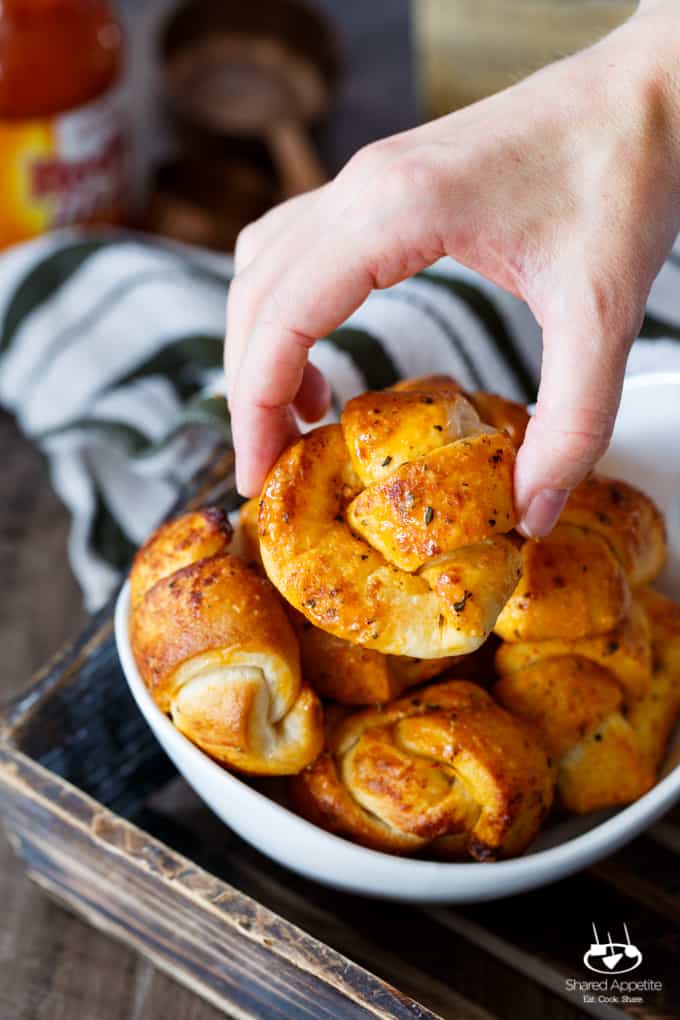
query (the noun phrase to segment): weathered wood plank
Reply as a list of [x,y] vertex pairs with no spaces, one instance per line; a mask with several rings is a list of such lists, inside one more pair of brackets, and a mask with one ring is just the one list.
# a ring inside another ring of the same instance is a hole
[[[634,900],[638,904],[661,917],[660,927],[675,926],[680,933],[680,858],[677,847],[673,850],[657,841],[653,830],[648,836],[644,836],[625,847],[617,854],[597,864],[590,869],[591,874],[621,894]],[[672,829],[671,823],[662,823],[661,830],[669,833]],[[680,836],[680,830],[674,829],[676,833]]]
[[440,910],[433,915],[441,923],[512,964],[529,979],[539,983],[572,1002],[576,1000],[594,1017],[612,1016],[612,1006],[583,1002],[582,995],[567,988],[567,978],[593,979],[581,961],[591,941],[591,921],[595,921],[599,930],[612,932],[614,938],[624,940],[623,922],[643,954],[643,966],[628,978],[661,980],[663,987],[658,991],[644,991],[643,1002],[620,1004],[613,1012],[620,1016],[665,1020],[680,1015],[680,945],[678,921],[680,917],[680,887],[677,857],[643,836],[624,850],[586,872],[521,897],[521,924],[517,923],[512,900],[492,905],[480,905],[460,911]]
[[20,434],[17,424],[5,413],[0,410],[0,448],[2,452],[2,505],[0,509],[0,573],[3,579],[3,596],[0,600],[0,634],[2,638],[3,662],[0,684],[0,704],[26,689],[34,672],[66,638],[72,636],[85,621],[78,588],[64,552],[69,524],[69,515],[52,490],[42,455]]
[[111,813],[19,753],[0,748],[0,804],[5,825],[29,872],[50,888],[59,889],[72,906],[80,904],[91,919],[142,950],[176,977],[238,1016],[266,1019],[281,1016],[313,1020],[434,1019],[434,1014],[273,913]]
[[[672,917],[679,880],[676,857],[668,853],[664,862],[650,840],[640,840],[633,859],[625,849],[611,861],[624,871],[650,861],[650,875],[658,878],[656,902],[637,900],[635,883],[622,894],[590,872],[520,897],[457,910],[445,908],[425,912],[409,906],[370,901],[313,885],[273,863],[232,835],[222,842],[223,825],[207,811],[179,779],[152,799],[153,810],[145,813],[144,824],[201,861],[212,873],[224,875],[248,894],[337,947],[337,924],[380,946],[380,952],[400,957],[435,981],[447,984],[502,1016],[532,1016],[537,986],[548,990],[554,998],[544,1000],[544,1014],[553,1018],[580,1015],[585,1006],[580,995],[566,988],[566,978],[589,978],[581,960],[591,938],[590,923],[593,918],[617,932],[625,920],[648,961],[641,973],[643,977],[660,977],[666,984],[662,995],[645,995],[644,1009],[631,1002],[628,1015],[663,1018],[679,1013],[680,963],[677,927]],[[598,1017],[625,1016],[624,1012],[597,1004],[588,1011]],[[380,972],[380,956],[371,965]],[[490,967],[496,982],[489,981]]]

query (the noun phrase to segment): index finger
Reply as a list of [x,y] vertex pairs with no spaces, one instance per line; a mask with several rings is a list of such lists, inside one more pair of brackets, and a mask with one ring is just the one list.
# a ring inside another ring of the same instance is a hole
[[[257,257],[248,268],[251,292],[240,299],[256,303],[250,335],[230,390],[233,434],[237,460],[237,485],[245,496],[258,493],[269,468],[293,435],[289,407],[298,392],[309,351],[316,340],[338,327],[365,299],[372,290],[390,286],[414,274],[446,253],[435,226],[441,221],[443,198],[437,179],[428,187],[413,187],[412,171],[402,165],[396,175],[388,170],[382,179],[345,205],[334,196],[336,215],[326,219],[324,232],[317,231],[312,243],[299,244],[304,227],[295,227],[271,249]],[[257,293],[262,281],[274,281],[267,294]],[[305,253],[294,259],[287,259],[287,250]]]

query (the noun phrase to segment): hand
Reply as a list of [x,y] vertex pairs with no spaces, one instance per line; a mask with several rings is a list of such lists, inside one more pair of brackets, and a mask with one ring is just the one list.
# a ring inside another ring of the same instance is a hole
[[359,151],[332,182],[273,210],[240,234],[236,252],[236,275],[230,291],[225,357],[239,489],[244,495],[256,495],[272,462],[297,433],[291,407],[305,420],[316,421],[328,407],[329,389],[321,374],[306,360],[312,344],[342,323],[374,288],[390,287],[447,254],[527,301],[543,329],[544,349],[537,410],[518,455],[515,478],[516,503],[525,534],[544,535],[552,528],[570,489],[584,477],[608,446],[616,414],[628,350],[640,327],[650,287],[680,228],[680,16],[676,0],[649,0],[634,17],[596,46],[547,68],[494,97]]

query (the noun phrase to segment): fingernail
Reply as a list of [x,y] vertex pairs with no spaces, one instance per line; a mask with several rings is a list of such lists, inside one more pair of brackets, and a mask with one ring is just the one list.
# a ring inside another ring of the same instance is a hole
[[235,459],[235,481],[237,492],[245,498],[249,498],[255,494],[253,490],[251,472],[247,466],[242,455],[240,457],[237,449]]
[[537,538],[547,536],[556,523],[563,509],[569,495],[569,489],[544,489],[536,494],[531,500],[517,529],[528,538]]
[[236,489],[239,495],[247,499],[248,499],[259,494],[259,489],[253,485],[247,475],[237,470],[236,475]]

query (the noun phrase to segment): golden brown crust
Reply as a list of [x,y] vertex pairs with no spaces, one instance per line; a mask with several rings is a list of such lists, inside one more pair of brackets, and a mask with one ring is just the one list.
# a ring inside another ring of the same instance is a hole
[[416,462],[422,457],[470,435],[493,431],[481,425],[479,418],[469,401],[455,389],[442,387],[431,391],[414,390],[366,392],[348,401],[342,413],[342,430],[353,468],[362,485],[367,487],[391,478],[400,466]]
[[649,588],[643,588],[636,594],[641,606],[647,615],[651,629],[655,663],[662,662],[674,668],[680,668],[680,605],[662,593]]
[[443,672],[459,660],[454,657],[424,660],[398,656],[387,656],[379,652],[359,646],[314,627],[303,615],[292,611],[300,648],[302,673],[305,679],[321,697],[347,705],[372,705],[385,703],[400,695],[407,688],[426,681]]
[[322,743],[322,719],[319,701],[301,682],[297,641],[273,586],[238,559],[226,553],[200,560],[158,581],[140,602],[131,616],[131,644],[141,676],[161,710],[170,714],[178,728],[210,755],[242,771],[258,774],[286,774],[300,770],[319,753]]
[[[432,679],[459,660],[455,657],[424,660],[400,656],[387,656],[380,652],[357,645],[317,628],[300,613],[282,599],[282,603],[293,625],[299,644],[303,677],[321,697],[349,705],[372,705],[389,701],[409,687]],[[259,547],[258,522],[259,500],[251,499],[240,508],[232,550],[238,542],[238,552],[243,558],[263,571]],[[466,660],[471,656],[459,657]]]
[[[482,426],[472,407],[450,386],[429,393],[416,390],[365,394],[346,405],[342,425],[315,429],[283,453],[271,472],[263,489],[259,519],[261,552],[267,574],[288,601],[318,627],[344,639],[387,654],[435,659],[472,652],[483,642],[518,578],[519,555],[514,543],[502,534],[513,526],[512,475],[514,451],[508,437]],[[400,467],[400,457],[414,457]]]
[[456,379],[448,374],[440,373],[436,373],[427,375],[405,378],[392,385],[389,389],[396,392],[405,392],[418,391],[431,393],[440,391],[450,394],[458,394],[465,395],[465,392]]
[[532,724],[545,747],[558,758],[558,788],[560,800],[567,810],[577,813],[628,803],[651,788],[680,710],[680,606],[650,589],[639,589],[626,619],[610,634],[575,641],[559,640],[501,645],[496,655],[496,667],[501,676],[492,693],[507,709]]
[[506,641],[542,641],[557,638],[576,639],[608,632],[618,625],[630,605],[630,592],[622,569],[605,541],[599,535],[561,522],[548,537],[539,541],[529,540],[522,547],[522,576],[512,596],[499,616],[494,631]]
[[218,652],[228,661],[234,655],[241,657],[250,652],[257,653],[264,646],[281,661],[285,679],[283,699],[286,704],[299,682],[299,659],[295,637],[280,602],[268,581],[255,575],[241,560],[227,553],[197,561],[157,582],[134,612],[131,619],[131,640],[142,678],[157,701],[165,710],[174,694],[175,670],[185,661],[208,652]]
[[218,508],[205,508],[166,522],[157,529],[137,552],[130,573],[130,589],[131,605],[136,606],[142,596],[159,580],[199,559],[227,551],[232,537],[232,528],[224,511]]
[[558,774],[558,789],[561,801],[567,809],[581,815],[603,808],[628,804],[639,798],[653,786],[655,778],[640,754],[635,733],[626,718],[618,711],[607,716],[561,759]]
[[[392,679],[393,699],[412,687],[441,676],[444,673],[470,677],[477,680],[479,652],[467,655],[451,656],[440,659],[419,659],[406,656],[387,656],[390,672]],[[379,703],[374,700],[373,704]]]
[[613,675],[593,662],[574,654],[542,660],[502,678],[493,688],[493,695],[506,709],[532,726],[542,744],[558,762],[557,787],[561,803],[569,811],[579,814],[632,801],[643,794],[653,784],[653,774],[639,752],[634,730],[622,714],[622,692]]
[[551,755],[560,757],[608,714],[620,709],[622,702],[621,691],[613,676],[606,670],[588,660],[575,655],[565,655],[558,658],[545,659],[499,680],[494,686],[493,695],[507,710],[531,723]]
[[665,596],[650,589],[641,589],[640,599],[648,615],[651,627],[653,654],[653,668],[650,686],[647,692],[631,704],[628,714],[628,720],[635,733],[639,751],[649,768],[656,772],[663,760],[669,740],[680,714],[680,606]]
[[504,676],[540,661],[566,655],[575,655],[591,660],[611,672],[616,679],[628,702],[641,696],[649,689],[652,670],[652,652],[649,621],[639,597],[636,597],[621,622],[611,631],[605,634],[573,640],[558,639],[530,642],[504,642],[498,647],[495,657],[495,665],[498,675]]
[[258,572],[264,573],[259,544],[259,531],[258,526],[259,502],[258,498],[252,498],[244,503],[238,510],[238,519],[230,551],[258,570]]
[[[392,472],[388,478],[367,487],[355,498],[347,509],[347,519],[351,528],[400,569],[412,572],[438,557],[511,530],[516,523],[512,494],[512,476],[514,464],[514,449],[509,439],[501,433],[482,434],[450,443],[416,460],[405,463]],[[463,478],[466,484],[452,485],[451,479]]]
[[376,704],[388,701],[402,691],[395,689],[395,682],[389,667],[388,657],[380,653],[351,643],[319,629],[299,614],[300,621],[297,630],[300,646],[302,671],[305,678],[322,697],[348,705]]
[[592,474],[573,490],[559,520],[596,532],[608,543],[621,564],[632,587],[648,584],[659,574],[666,560],[667,550],[664,521],[659,510],[648,496],[633,486],[622,481]]
[[352,713],[334,727],[328,739],[328,751],[291,783],[296,809],[323,827],[371,847],[398,853],[411,853],[425,849],[435,856],[470,856],[483,860],[520,853],[534,837],[552,801],[554,775],[544,751],[534,742],[526,728],[493,702],[483,689],[465,680],[434,684],[381,708]]
[[[224,551],[202,556],[209,544],[203,524],[221,519],[204,511],[170,523],[153,536],[138,561],[138,586],[161,574],[133,607],[130,622],[130,642],[140,674],[160,709],[170,715],[177,728],[206,752],[231,767],[253,774],[290,774],[304,767],[319,753],[323,740],[322,710],[317,697],[301,680],[297,640],[275,588],[238,558]],[[188,564],[165,574],[181,559]],[[230,538],[230,529],[223,527],[224,539]]]
[[476,410],[482,422],[508,435],[517,450],[522,443],[530,417],[525,405],[496,394],[479,391],[465,391],[453,377],[441,373],[403,380],[390,388],[398,392],[418,391],[433,392],[444,392],[450,395],[458,393],[466,397]]
[[516,543],[508,536],[499,536],[462,548],[446,556],[439,557],[420,571],[420,575],[440,598],[442,612],[448,611],[455,622],[472,639],[473,651],[480,647],[502,609],[510,591],[514,589],[520,576],[520,559]]
[[522,443],[530,417],[525,405],[505,398],[496,394],[477,391],[466,394],[478,413],[481,420],[494,428],[507,434],[515,448],[519,449]]

